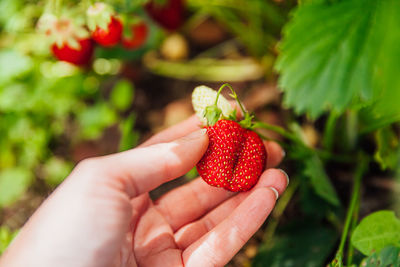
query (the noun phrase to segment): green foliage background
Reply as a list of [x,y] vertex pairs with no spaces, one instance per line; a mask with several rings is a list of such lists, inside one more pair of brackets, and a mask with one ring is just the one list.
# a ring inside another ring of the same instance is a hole
[[[275,131],[283,137],[291,172],[291,184],[279,201],[265,228],[261,246],[252,263],[256,266],[319,266],[329,262],[333,266],[353,265],[372,266],[399,266],[399,252],[400,248],[399,221],[393,211],[379,211],[363,219],[359,225],[359,215],[363,205],[362,191],[365,179],[373,175],[385,176],[396,183],[400,160],[399,136],[400,100],[400,0],[311,0],[307,1],[219,0],[187,0],[187,8],[191,11],[188,25],[205,16],[211,17],[226,27],[234,40],[239,42],[248,56],[253,58],[265,72],[265,80],[276,81],[283,93],[283,105],[289,109],[285,128],[259,123],[260,127]],[[95,61],[90,69],[80,69],[52,59],[45,41],[35,31],[35,24],[47,5],[42,1],[0,0],[0,154],[0,209],[9,209],[28,192],[39,187],[48,193],[67,176],[73,166],[68,149],[79,142],[98,139],[107,127],[117,125],[120,132],[120,151],[136,145],[139,136],[134,130],[136,115],[131,109],[135,93],[133,84],[119,74],[124,61],[140,59],[146,51],[156,48],[165,33],[151,23],[151,36],[147,46],[136,52],[127,52],[121,49],[109,50],[97,49]],[[308,144],[301,124],[305,121],[321,131],[322,140],[315,147]],[[295,200],[301,215],[299,219],[277,228],[286,208]],[[165,66],[178,66],[182,71],[164,73],[162,69],[152,70],[161,75],[188,78],[183,69],[190,69],[201,61],[194,60]],[[0,254],[15,235],[17,230],[3,225],[0,229]],[[119,11],[139,9],[145,1],[140,1],[128,6],[118,0],[109,2]],[[352,187],[347,190],[338,190],[338,177],[342,172],[351,176]],[[65,1],[67,7],[79,11],[85,8],[76,1]],[[211,56],[214,66],[224,61]],[[211,74],[207,77],[214,82],[218,78]],[[272,63],[278,75],[271,73]],[[396,213],[398,206],[393,204],[392,208]]]

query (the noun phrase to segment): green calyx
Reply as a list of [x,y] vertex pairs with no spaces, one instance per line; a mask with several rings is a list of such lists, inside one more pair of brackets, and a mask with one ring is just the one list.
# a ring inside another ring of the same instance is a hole
[[[254,116],[250,114],[244,108],[235,91],[230,84],[226,83],[219,88],[219,89],[217,93],[216,99],[214,104],[206,107],[204,112],[204,116],[207,120],[207,124],[208,126],[212,126],[220,119],[222,112],[222,111],[218,106],[218,99],[222,90],[226,87],[230,88],[231,92],[230,96],[235,99],[239,106],[243,115],[243,119],[242,120],[238,122],[242,127],[248,129],[252,128],[253,124],[252,120]],[[236,110],[234,110],[232,114],[231,114],[227,117],[222,116],[222,119],[237,121],[237,117]]]
[[92,31],[93,31],[98,27],[104,30],[106,30],[111,20],[111,18],[114,12],[111,6],[101,2],[96,2],[88,8],[86,12],[87,16],[87,22],[88,28]]
[[222,111],[216,104],[205,107],[204,116],[207,120],[207,124],[212,126],[213,125],[217,122],[220,117],[222,113]]

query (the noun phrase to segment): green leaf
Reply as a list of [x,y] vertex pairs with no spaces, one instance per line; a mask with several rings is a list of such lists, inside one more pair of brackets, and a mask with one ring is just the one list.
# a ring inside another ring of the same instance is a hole
[[300,184],[299,193],[300,207],[303,214],[315,220],[322,220],[331,212],[333,212],[334,208],[330,203],[326,201],[322,201],[321,197],[315,193],[315,190],[313,186],[309,181],[305,179],[300,179]]
[[[400,49],[398,45],[400,38],[400,20],[398,14],[400,7],[399,1],[393,0],[383,0],[379,1],[371,0],[350,0],[333,3],[312,3],[299,6],[293,14],[292,20],[284,30],[284,38],[280,47],[281,53],[277,61],[276,68],[281,74],[278,85],[285,91],[284,99],[285,103],[299,113],[309,113],[314,119],[330,108],[340,114],[353,103],[358,107],[372,103],[376,103],[374,110],[380,114],[390,114],[395,111],[399,114],[398,109],[394,110],[395,105],[400,99],[400,79],[396,71],[400,66]],[[390,109],[383,100],[385,92],[393,97],[389,103]],[[387,29],[392,29],[389,35]],[[382,86],[387,90],[382,92]]]
[[14,168],[10,169],[6,169],[1,171],[0,176],[0,208],[11,204],[15,201],[24,193],[31,183],[33,178],[31,173],[28,169],[20,168]]
[[380,253],[375,252],[370,256],[368,258],[364,259],[360,265],[360,266],[365,267],[383,267],[400,266],[400,247],[389,246],[384,248],[383,248]]
[[187,178],[187,180],[192,180],[200,175],[198,173],[196,167],[193,167],[190,171],[185,174],[185,178]]
[[[376,19],[381,23],[376,23],[380,36],[378,36],[380,45],[376,49],[380,49],[381,53],[379,58],[375,61],[376,73],[376,86],[374,86],[374,100],[372,105],[365,107],[362,111],[361,117],[364,124],[363,132],[367,132],[400,120],[400,109],[397,107],[400,100],[400,77],[397,70],[400,68],[400,49],[399,45],[400,39],[400,18],[398,15],[400,11],[400,1],[392,0],[386,0],[384,1],[379,1],[382,7],[377,14]],[[388,29],[390,29],[390,34],[387,34]]]
[[382,170],[386,170],[388,168],[392,170],[396,169],[398,165],[399,155],[399,141],[397,136],[394,131],[389,127],[385,127],[387,128],[382,128],[375,132],[375,138],[377,146],[376,151],[374,155],[374,159],[378,162]]
[[335,232],[329,229],[319,226],[312,227],[311,225],[301,225],[303,226],[296,227],[282,234],[275,236],[273,240],[269,240],[261,246],[259,252],[254,259],[252,266],[256,267],[260,266],[278,267],[282,266],[289,267],[303,266],[307,267],[316,266],[323,266],[323,264],[333,248],[336,240],[336,236]]
[[400,246],[400,221],[395,215],[393,211],[378,211],[364,218],[356,228],[353,233],[351,239],[352,245],[366,255],[370,255],[374,252],[379,252],[385,247],[389,245]]
[[13,231],[9,229],[9,228],[5,226],[1,226],[0,229],[0,255],[2,254],[9,245],[13,239],[14,239],[18,232],[18,229],[17,231]]
[[130,149],[131,149],[136,146],[139,139],[139,133],[135,131],[134,132],[134,127],[136,119],[136,115],[132,113],[129,117],[122,121],[120,124],[121,137],[119,145],[119,151],[124,151]]
[[303,175],[309,178],[310,182],[314,189],[317,195],[331,204],[335,206],[339,206],[340,202],[336,192],[330,181],[330,180],[325,171],[323,165],[321,161],[317,155],[313,155],[308,158],[304,159],[304,165]]
[[68,175],[71,172],[72,168],[72,164],[60,158],[53,156],[47,161],[43,167],[44,177],[46,182],[50,185],[54,186],[60,184]]
[[29,71],[32,67],[32,62],[30,58],[20,53],[13,50],[5,50],[0,53],[0,85],[15,78]]
[[107,103],[103,102],[99,102],[93,106],[86,108],[82,113],[78,114],[78,119],[82,128],[82,137],[88,139],[94,139],[99,137],[102,133],[105,128],[110,126],[116,122],[117,116],[115,112]]
[[222,111],[217,105],[213,104],[214,105],[207,106],[204,111],[204,117],[205,117],[207,121],[207,125],[213,126],[219,119],[222,113]]
[[123,111],[129,108],[133,101],[134,93],[134,88],[130,82],[126,80],[120,80],[113,88],[110,97],[111,102],[113,106],[117,109],[121,111]]

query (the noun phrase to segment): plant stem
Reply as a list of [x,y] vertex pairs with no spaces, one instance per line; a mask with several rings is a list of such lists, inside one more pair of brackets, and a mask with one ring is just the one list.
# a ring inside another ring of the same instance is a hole
[[235,91],[230,84],[226,83],[219,88],[215,102],[216,107],[217,105],[219,96],[222,90],[226,87],[228,87],[231,91],[232,92],[231,96],[235,99],[239,106],[243,114],[242,114],[244,117],[247,112],[244,108]]
[[54,14],[58,17],[60,17],[61,13],[62,0],[54,0]]
[[[253,124],[252,128],[254,129],[256,128],[260,128],[273,131],[301,146],[308,150],[316,151],[317,154],[322,158],[339,162],[346,163],[352,162],[355,160],[354,157],[346,155],[334,154],[330,151],[319,149],[314,149],[309,147],[302,142],[297,136],[283,128],[275,125],[271,125],[267,123],[257,121]],[[268,139],[268,138],[258,133],[263,139]],[[275,141],[282,145],[286,145],[281,142],[280,141],[274,140]]]
[[330,160],[342,163],[351,163],[356,161],[357,159],[351,156],[352,155],[342,154],[333,154],[332,152],[320,149],[315,149],[315,151],[318,155],[320,157],[325,160]]
[[291,140],[295,142],[299,142],[299,139],[293,134],[281,127],[275,125],[271,125],[266,123],[257,121],[258,122],[255,122],[252,128],[260,128],[273,131],[281,135],[286,138]]
[[[360,192],[358,192],[357,200],[356,204],[352,218],[352,221],[350,229],[349,236],[351,236],[354,230],[357,225],[358,221],[358,219],[360,204],[361,199]],[[350,241],[348,245],[347,256],[347,266],[350,266],[352,262],[354,253],[354,248]]]
[[263,238],[264,241],[269,240],[272,238],[278,225],[280,219],[283,214],[283,213],[299,186],[299,179],[293,179],[289,185],[285,192],[278,201],[271,215],[271,218],[266,228]]
[[346,216],[345,222],[338,250],[336,254],[335,260],[340,260],[340,263],[343,258],[343,253],[349,230],[355,210],[356,210],[357,201],[359,197],[362,177],[367,169],[368,162],[368,158],[362,154],[359,158],[359,162],[355,171],[354,177],[354,181],[351,198],[348,210]]
[[333,112],[332,111],[329,115],[324,131],[322,143],[323,143],[323,146],[326,150],[331,151],[333,146],[334,136],[336,124],[338,117],[339,117],[337,113]]
[[350,151],[354,149],[356,145],[358,134],[359,133],[358,128],[358,115],[356,111],[349,110],[346,114],[346,128],[347,142],[347,146]]

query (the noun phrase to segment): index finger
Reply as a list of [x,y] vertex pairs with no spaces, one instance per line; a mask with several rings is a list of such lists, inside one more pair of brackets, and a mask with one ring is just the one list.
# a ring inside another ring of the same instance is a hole
[[161,143],[170,142],[174,140],[182,137],[192,132],[201,128],[202,128],[201,123],[197,117],[196,115],[192,115],[192,116],[185,120],[175,125],[168,128],[153,136],[149,139],[137,147],[144,147],[159,143]]

